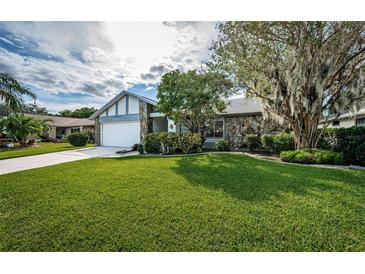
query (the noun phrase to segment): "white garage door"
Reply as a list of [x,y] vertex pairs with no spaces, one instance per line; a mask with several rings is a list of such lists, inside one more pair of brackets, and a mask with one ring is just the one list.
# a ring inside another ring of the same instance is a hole
[[124,122],[106,123],[102,123],[101,138],[103,146],[116,146],[130,148],[135,144],[140,142],[140,121],[126,121]]

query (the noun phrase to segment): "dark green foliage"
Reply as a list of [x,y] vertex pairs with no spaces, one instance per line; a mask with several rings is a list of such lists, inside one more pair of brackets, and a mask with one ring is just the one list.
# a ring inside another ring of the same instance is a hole
[[79,132],[75,132],[77,133],[73,133],[68,136],[67,139],[70,144],[74,146],[84,146],[88,143],[89,137],[87,133]]
[[144,154],[144,145],[142,144],[137,144],[137,149],[136,149],[140,154]]
[[8,108],[13,111],[18,111],[23,109],[24,103],[24,96],[28,96],[33,98],[37,98],[35,94],[25,87],[12,75],[4,72],[0,72],[0,102]]
[[0,119],[0,133],[4,134],[9,137],[12,138],[21,145],[24,146],[28,144],[28,138],[32,135],[42,135],[49,129],[50,125],[47,120],[38,120],[33,118],[29,116],[25,116],[24,114],[13,114],[8,116],[7,116]]
[[264,135],[261,137],[261,141],[264,149],[269,151],[273,151],[274,142],[273,135]]
[[144,140],[145,151],[149,153],[159,153],[168,154],[181,153],[197,152],[200,148],[201,142],[201,138],[199,134],[187,133],[159,132],[161,133],[151,133],[147,134]]
[[97,111],[98,110],[92,107],[91,108],[87,107],[82,107],[82,108],[74,110],[75,111],[68,110],[64,110],[59,112],[59,115],[63,117],[81,118],[86,118],[90,117],[93,113]]
[[245,145],[252,151],[257,149],[261,147],[262,146],[260,137],[254,134],[247,134],[245,138]]
[[0,176],[0,240],[0,251],[161,251],[304,251],[365,251],[365,212],[364,208],[365,192],[365,172],[359,171],[315,168],[291,165],[260,160],[240,155],[211,154],[205,155],[166,157],[149,157],[95,158],[9,174]]
[[94,132],[90,131],[86,131],[85,133],[87,134],[89,139],[88,138],[88,143],[93,143],[91,144],[95,143],[95,136]]
[[344,157],[344,161],[349,164],[365,165],[365,127],[357,127],[355,126],[350,128],[339,128],[325,129],[321,138],[318,144],[319,148],[329,149],[338,152],[342,153]]
[[230,145],[227,141],[222,139],[223,140],[219,140],[216,145],[216,149],[219,151],[229,151],[230,149]]
[[202,137],[207,129],[206,125],[217,117],[217,113],[222,112],[226,107],[226,103],[224,99],[230,95],[234,90],[231,82],[226,76],[219,73],[209,72],[200,72],[193,70],[186,72],[182,72],[176,70],[164,74],[159,85],[157,94],[158,102],[157,109],[166,115],[176,122],[182,122],[188,128],[190,132],[196,133],[200,133]]
[[280,134],[274,135],[273,138],[272,152],[278,153],[282,151],[294,150],[295,148],[294,139],[293,135],[286,133],[282,133]]
[[280,155],[281,160],[285,162],[299,163],[308,164],[335,164],[339,165],[344,163],[342,154],[335,152],[326,150],[314,149],[303,149],[305,150],[285,151],[281,152]]

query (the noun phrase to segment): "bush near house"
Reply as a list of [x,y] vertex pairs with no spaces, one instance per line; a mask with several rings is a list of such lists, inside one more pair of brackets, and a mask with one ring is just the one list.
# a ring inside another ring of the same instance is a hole
[[228,141],[221,139],[223,140],[219,140],[216,145],[216,149],[219,151],[226,151],[230,150],[230,143],[229,145]]
[[95,142],[95,136],[94,132],[90,131],[86,131],[85,133],[87,134],[89,139],[88,138],[88,143],[94,144]]
[[87,133],[77,132],[75,133],[73,133],[68,136],[67,139],[70,144],[74,146],[85,146],[88,142],[89,141],[89,137]]
[[260,137],[254,134],[247,134],[245,138],[245,144],[248,148],[248,149],[252,151],[257,149],[261,147],[262,146]]
[[270,135],[264,135],[262,138],[263,147],[267,150],[272,152],[275,153],[279,153],[282,151],[286,151],[293,150],[295,149],[294,138],[292,134],[284,133],[280,133],[282,134]]
[[355,126],[350,128],[337,128],[325,129],[319,142],[318,145],[319,148],[328,149],[333,151],[343,153],[345,163],[359,165],[365,165],[365,127],[357,127]]
[[275,136],[270,134],[266,134],[261,137],[261,139],[262,145],[264,149],[272,152],[274,143],[274,139],[273,136]]
[[315,149],[303,149],[305,150],[284,151],[280,153],[280,157],[282,161],[287,162],[307,164],[335,164],[339,165],[345,163],[342,154],[340,153],[327,150]]
[[142,144],[137,144],[137,149],[136,149],[140,154],[144,154],[144,145]]
[[144,140],[145,150],[148,153],[159,153],[168,154],[183,153],[196,152],[200,150],[201,140],[200,134],[192,133],[180,133],[164,132],[159,133],[151,133],[147,134]]

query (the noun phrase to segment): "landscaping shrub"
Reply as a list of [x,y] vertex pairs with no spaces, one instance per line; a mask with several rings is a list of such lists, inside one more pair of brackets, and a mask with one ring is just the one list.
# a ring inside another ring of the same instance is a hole
[[342,154],[335,152],[326,150],[314,149],[303,149],[305,150],[284,151],[280,153],[280,157],[282,161],[287,162],[307,164],[343,164],[343,158]]
[[137,144],[137,149],[136,149],[140,154],[144,154],[144,145],[142,144]]
[[87,134],[89,139],[88,138],[88,143],[95,143],[95,136],[93,132],[91,131],[86,131],[85,133]]
[[256,135],[252,134],[247,134],[245,138],[245,143],[248,148],[252,151],[257,149],[261,147],[262,146],[260,137]]
[[201,138],[199,134],[187,133],[182,133],[162,132],[160,133],[151,133],[147,134],[144,140],[145,151],[149,153],[155,153],[172,154],[181,152],[184,153],[195,152],[200,149],[201,142]]
[[286,133],[282,133],[280,134],[274,135],[272,136],[273,140],[272,147],[271,151],[276,153],[280,153],[281,151],[285,151],[294,150],[295,148],[294,139],[293,135]]
[[264,149],[269,151],[273,152],[273,150],[274,140],[273,135],[263,135],[261,139],[262,144]]
[[227,141],[222,139],[223,140],[219,140],[216,145],[216,149],[219,151],[226,151],[230,150],[230,146],[228,142]]
[[317,146],[317,147],[334,151],[342,153],[344,158],[345,163],[361,165],[365,165],[365,127],[357,127],[355,126],[350,128],[339,128],[325,129]]
[[77,132],[75,133],[73,133],[68,136],[67,139],[70,144],[74,146],[85,146],[88,142],[89,141],[89,137],[87,133]]

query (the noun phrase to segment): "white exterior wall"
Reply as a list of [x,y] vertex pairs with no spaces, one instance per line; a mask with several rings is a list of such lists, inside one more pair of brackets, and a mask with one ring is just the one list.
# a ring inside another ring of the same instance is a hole
[[115,104],[113,104],[113,105],[109,107],[108,112],[108,116],[112,116],[116,115],[115,111],[116,109]]
[[126,100],[124,96],[123,98],[118,101],[118,115],[125,115],[126,113]]
[[[353,118],[349,119],[343,119],[337,120],[340,122],[338,126],[334,126],[333,127],[332,122],[328,125],[328,128],[348,128],[356,125],[356,120]],[[319,126],[320,128],[324,125],[320,124]]]
[[128,113],[131,114],[139,113],[139,99],[133,96],[129,96],[129,106]]

